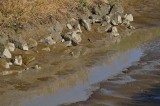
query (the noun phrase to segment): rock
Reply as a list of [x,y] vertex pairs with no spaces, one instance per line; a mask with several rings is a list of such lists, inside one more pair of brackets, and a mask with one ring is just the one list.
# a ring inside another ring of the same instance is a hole
[[119,15],[114,14],[111,18],[112,18],[111,24],[112,23],[113,25],[117,25],[122,24],[122,17]]
[[107,15],[103,17],[103,21],[106,21],[109,25],[111,21],[111,17]]
[[8,68],[10,68],[10,64],[4,59],[0,58],[0,68],[10,69]]
[[6,58],[10,58],[8,59],[12,58],[12,56],[10,52],[6,47],[5,49],[2,56]]
[[108,14],[109,14],[109,12],[111,8],[109,4],[100,4],[102,5],[98,5],[92,9],[92,13],[100,16],[104,16]]
[[112,18],[111,24],[115,26],[117,26],[119,24],[113,19]]
[[113,26],[115,27],[112,27],[112,33],[111,31],[112,35],[114,35],[115,37],[119,36],[119,35],[117,27]]
[[23,64],[22,61],[22,56],[20,54],[19,56],[15,56],[13,60],[12,60],[14,65],[21,66]]
[[70,30],[73,29],[72,25],[71,24],[67,24],[67,28]]
[[50,35],[55,42],[61,42],[62,39],[61,34],[63,30],[63,28],[62,24],[58,21],[55,20],[53,24],[53,26],[51,26],[48,30]]
[[91,25],[89,21],[84,19],[82,19],[81,18],[80,23],[86,30],[91,31]]
[[109,24],[105,27],[105,29],[106,27],[105,32],[109,32],[112,28],[112,26],[113,25]]
[[38,65],[35,65],[34,69],[39,70],[43,69]]
[[101,23],[102,19],[99,15],[92,15],[88,18],[92,20],[92,24],[95,23]]
[[81,27],[79,23],[77,26],[77,33],[82,33]]
[[110,14],[109,12],[110,16],[116,14],[122,15],[124,13],[124,9],[120,3],[117,3],[112,6],[111,7]]
[[30,38],[27,43],[29,48],[31,49],[37,47],[38,45],[37,41],[34,39]]
[[14,52],[15,51],[15,47],[14,43],[9,43],[8,42],[7,47],[10,52]]
[[76,32],[78,31],[73,31],[71,32],[66,33],[68,34],[62,35],[62,36],[65,41],[71,41],[73,46],[74,46],[78,45],[81,41],[82,40],[81,35]]
[[71,47],[72,45],[72,41],[66,41],[65,44],[66,47]]
[[74,40],[78,43],[80,43],[82,39],[80,34],[79,33],[78,35],[76,31],[73,31],[71,36],[72,36],[73,39],[71,40]]
[[133,15],[131,14],[126,14],[124,17],[124,19],[130,21],[130,22],[134,21]]
[[25,51],[28,51],[29,49],[29,48],[25,40],[20,36],[15,37],[13,36],[14,37],[9,37],[9,41],[12,43],[14,43],[15,47]]
[[48,47],[41,49],[44,51],[50,52],[52,50]]
[[130,25],[128,27],[129,29],[133,29],[134,31],[135,27],[131,25]]
[[56,44],[56,40],[55,42],[51,36],[49,36],[40,40],[41,43],[44,43],[48,45],[52,45]]

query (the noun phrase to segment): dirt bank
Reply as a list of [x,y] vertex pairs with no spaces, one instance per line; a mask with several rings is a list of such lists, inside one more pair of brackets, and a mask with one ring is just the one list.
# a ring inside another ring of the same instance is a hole
[[[160,25],[155,18],[153,21],[150,15],[150,14],[146,16],[142,15],[147,11],[135,11],[142,6],[136,7],[131,7],[130,3],[123,4],[127,9],[125,13],[130,13],[134,10],[133,14],[135,14],[135,20],[133,24],[137,29],[133,30],[127,25],[120,24],[116,25],[111,24],[112,28],[115,26],[118,28],[119,36],[114,35],[111,31],[103,32],[103,28],[99,22],[92,24],[92,30],[88,31],[89,27],[84,27],[82,23],[80,27],[83,33],[79,32],[81,36],[82,40],[79,44],[79,42],[74,45],[70,44],[74,42],[74,39],[70,38],[70,33],[69,36],[69,42],[65,41],[60,37],[60,42],[56,43],[52,42],[55,38],[54,34],[55,35],[65,35],[69,33],[67,32],[78,30],[74,26],[75,22],[72,26],[72,21],[77,20],[75,21],[79,23],[79,19],[84,22],[84,19],[90,15],[91,11],[88,14],[88,10],[84,13],[77,14],[75,13],[71,14],[73,20],[71,18],[67,20],[58,21],[54,18],[49,21],[45,20],[38,24],[32,23],[32,22],[26,25],[25,29],[14,29],[9,28],[9,30],[5,28],[2,32],[2,36],[9,36],[13,41],[12,35],[19,36],[17,37],[22,38],[27,41],[30,38],[35,39],[39,46],[33,45],[34,47],[26,51],[20,49],[24,49],[18,46],[14,52],[11,52],[13,56],[22,56],[23,62],[22,66],[11,65],[10,69],[1,69],[1,76],[0,80],[1,88],[0,92],[1,94],[0,100],[3,101],[4,106],[6,105],[10,105],[8,102],[14,103],[14,99],[20,100],[18,99],[27,95],[25,92],[33,93],[29,91],[35,91],[38,89],[42,89],[38,86],[46,86],[47,81],[57,81],[59,84],[58,80],[73,73],[78,70],[83,70],[83,67],[89,66],[93,65],[95,61],[97,61],[99,56],[111,50],[108,48],[110,45],[119,43],[122,39],[134,32],[141,30],[142,27],[148,28],[152,25],[153,27]],[[46,38],[51,35],[53,35],[51,41],[51,42],[39,42],[42,38]],[[145,39],[152,38],[150,33],[149,35],[146,34],[148,38]],[[153,28],[153,32],[157,33],[159,31]],[[136,37],[134,40],[138,41],[140,37]],[[7,62],[13,62],[10,59],[6,59]],[[70,29],[70,25],[74,28]],[[59,31],[55,33],[55,29]],[[62,82],[62,86],[66,81]],[[70,24],[67,28],[67,23]],[[154,15],[157,17],[158,13]],[[145,20],[146,19],[152,20],[152,21]],[[54,26],[57,24],[58,28]],[[112,6],[115,2],[112,2]],[[58,34],[60,30],[61,34]],[[136,18],[139,16],[141,18]],[[145,21],[140,21],[144,19]],[[104,29],[106,30],[106,25]],[[51,43],[52,45],[47,45]],[[40,94],[43,92],[41,90]],[[142,37],[141,39],[145,40]],[[55,87],[55,90],[58,85]],[[129,43],[126,45],[130,45]],[[139,3],[140,4],[143,2]],[[16,41],[18,40],[13,40]]]

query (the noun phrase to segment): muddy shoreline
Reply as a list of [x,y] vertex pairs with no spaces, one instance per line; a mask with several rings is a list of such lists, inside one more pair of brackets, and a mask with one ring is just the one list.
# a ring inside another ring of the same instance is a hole
[[[29,51],[25,52],[26,56],[32,58],[33,55],[37,60],[29,64],[30,70],[25,71],[21,72],[22,69],[26,69],[28,66],[22,66],[19,70],[19,67],[15,67],[11,68],[12,74],[5,76],[1,76],[0,81],[1,88],[0,89],[0,101],[3,106],[20,106],[24,103],[21,102],[26,99],[26,95],[28,99],[29,98],[40,97],[37,95],[44,95],[49,92],[54,95],[58,89],[63,88],[66,86],[74,86],[77,81],[77,77],[71,76],[75,73],[77,73],[81,79],[84,78],[84,82],[88,79],[86,78],[87,72],[81,73],[80,72],[84,70],[87,70],[86,67],[91,67],[95,65],[97,61],[101,60],[103,57],[103,55],[108,55],[116,53],[117,49],[121,49],[123,52],[129,48],[133,48],[137,45],[143,44],[145,42],[157,38],[159,33],[160,28],[159,27],[160,23],[158,22],[160,14],[158,12],[153,15],[150,12],[149,14],[144,11],[140,11],[135,17],[135,22],[132,24],[138,29],[134,30],[130,30],[126,28],[119,28],[121,36],[120,37],[109,37],[105,35],[94,32],[94,33],[86,31],[82,29],[84,31],[84,35],[88,35],[90,38],[90,42],[85,43],[85,41],[81,44],[75,47],[66,48],[61,42],[55,46],[50,46],[51,52],[44,51],[40,50],[47,47],[49,47],[45,45],[41,45],[36,48]],[[101,100],[106,99],[100,94],[98,90],[85,102],[74,104],[72,106],[79,105],[92,105],[90,106],[96,105],[89,102],[95,101],[95,97],[99,97]],[[103,88],[103,86],[108,84],[113,88],[120,85],[116,84],[111,84],[109,83],[116,79],[110,79],[110,82],[106,82],[102,83],[100,87]],[[42,70],[35,70],[33,66],[38,65],[42,67]],[[24,52],[20,51],[21,50],[16,50],[15,54],[19,54],[23,55]],[[131,77],[135,77],[136,80],[140,77],[137,75]],[[158,84],[156,77],[154,81]],[[126,100],[122,99],[122,104]],[[145,87],[146,86],[151,85],[146,83]],[[112,97],[107,97],[110,98],[115,102]],[[40,51],[39,53],[37,56],[37,51]],[[68,82],[64,81],[68,78]],[[142,84],[142,88],[146,89],[145,88]],[[154,73],[159,74],[158,71]],[[153,78],[150,75],[149,78]],[[118,76],[115,78],[119,79]],[[145,63],[148,61],[146,59]],[[153,17],[150,17],[151,14]],[[93,28],[95,31],[94,25]],[[154,15],[155,17],[153,20]],[[122,37],[122,43],[121,40]],[[131,85],[125,85],[130,86]],[[95,27],[96,29],[96,24]],[[139,79],[142,80],[144,79]]]

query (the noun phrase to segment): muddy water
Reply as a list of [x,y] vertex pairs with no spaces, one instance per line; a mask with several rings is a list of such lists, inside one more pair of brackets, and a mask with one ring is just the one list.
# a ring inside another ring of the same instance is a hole
[[160,53],[160,39],[158,39],[153,42],[143,46],[144,53],[140,60],[129,67],[128,67],[121,73],[111,78],[100,83],[100,88],[93,92],[93,93],[87,101],[75,103],[70,106],[159,106],[160,102]]
[[[86,104],[92,106],[92,99],[97,101],[95,97],[104,97],[101,95],[97,95],[96,91],[97,92],[99,92],[99,89],[104,89],[100,86],[104,85],[99,82],[102,82],[108,79],[112,80],[113,77],[117,75],[136,62],[140,60],[140,59],[144,54],[144,46],[140,46],[146,42],[150,42],[159,36],[160,29],[157,27],[153,28],[146,29],[140,30],[138,30],[130,37],[125,38],[121,43],[113,45],[113,46],[107,49],[111,50],[111,51],[107,53],[100,56],[99,57],[100,60],[93,66],[81,69],[81,70],[71,74],[62,76],[56,83],[54,80],[48,82],[48,84],[43,86],[47,86],[41,90],[35,90],[40,92],[40,95],[34,94],[34,96],[30,96],[21,100],[20,99],[20,104],[24,106],[55,106],[64,104],[68,104],[78,102],[77,104],[73,104],[73,106],[80,105],[84,105],[85,103],[78,101],[85,101],[90,104]],[[123,84],[136,81],[135,80],[135,79],[129,76],[127,76],[122,78],[124,80],[116,81],[116,85]],[[123,96],[109,90],[104,90],[103,94],[118,95],[119,97],[123,97]],[[101,101],[106,100],[104,99],[100,99]],[[95,105],[97,104],[98,105],[100,103],[95,103]],[[91,99],[91,102],[87,101]],[[114,87],[113,83],[111,86]],[[31,92],[35,93],[32,90]],[[42,93],[43,91],[44,89],[44,93]]]

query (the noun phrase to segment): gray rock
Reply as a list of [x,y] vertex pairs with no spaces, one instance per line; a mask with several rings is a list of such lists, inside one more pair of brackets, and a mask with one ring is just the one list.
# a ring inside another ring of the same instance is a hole
[[134,31],[135,27],[131,25],[130,25],[128,27],[129,29],[133,29]]
[[105,16],[103,16],[103,21],[106,21],[109,25],[111,21],[111,17],[107,15]]
[[134,21],[133,15],[131,14],[126,14],[124,17],[124,19],[130,21],[130,22]]
[[16,36],[18,37],[9,37],[9,41],[13,43],[14,43],[15,47],[21,49],[21,50],[25,50],[25,51],[29,50],[29,48],[26,42],[23,38],[19,36],[20,37]]
[[33,48],[37,47],[38,45],[37,41],[35,39],[31,38],[27,41],[28,46],[30,49]]
[[112,33],[111,31],[112,35],[114,35],[115,37],[119,36],[119,35],[117,27],[113,26],[115,27],[112,27]]
[[9,43],[8,42],[7,47],[10,52],[14,52],[15,51],[15,47],[14,43]]
[[72,25],[70,24],[68,24],[66,25],[69,30],[73,29]]
[[110,14],[109,12],[110,15],[117,14],[122,15],[124,13],[124,9],[120,3],[117,3],[112,6],[111,7]]
[[53,40],[57,42],[61,42],[62,39],[61,34],[63,30],[63,27],[61,23],[57,21],[55,21],[53,26],[48,29],[48,30],[50,34],[51,37],[52,35]]
[[80,24],[78,24],[77,27],[77,33],[82,33],[82,30]]
[[97,6],[93,8],[92,13],[100,16],[104,16],[108,14],[109,14],[111,8],[109,4],[103,4],[101,5],[97,5]]
[[91,31],[91,25],[89,21],[89,20],[82,19],[81,18],[80,23],[86,30]]
[[22,60],[22,56],[20,54],[19,56],[15,56],[13,60],[12,60],[14,65],[21,66],[23,64]]
[[65,42],[64,43],[66,47],[71,47],[72,45],[72,41],[67,41]]
[[92,15],[89,17],[92,21],[92,25],[94,23],[101,23],[102,22],[102,18],[98,15]]
[[76,31],[71,31],[73,32],[68,32],[67,34],[63,35],[62,36],[65,41],[71,41],[73,46],[74,46],[78,45],[81,41],[82,39],[80,34]]
[[78,35],[76,31],[73,31],[71,35],[73,39],[74,40],[78,43],[80,43],[82,39],[80,34],[79,33]]
[[113,15],[112,15],[111,19],[112,17],[112,21],[111,21],[113,25],[117,25],[122,24],[122,19],[121,15],[115,14]]
[[47,37],[40,40],[41,43],[44,43],[48,45],[53,45],[57,43],[55,42],[57,41],[53,40],[54,39],[50,36]]
[[2,56],[6,58],[10,58],[8,59],[12,58],[12,54],[10,52],[6,47],[5,49]]

